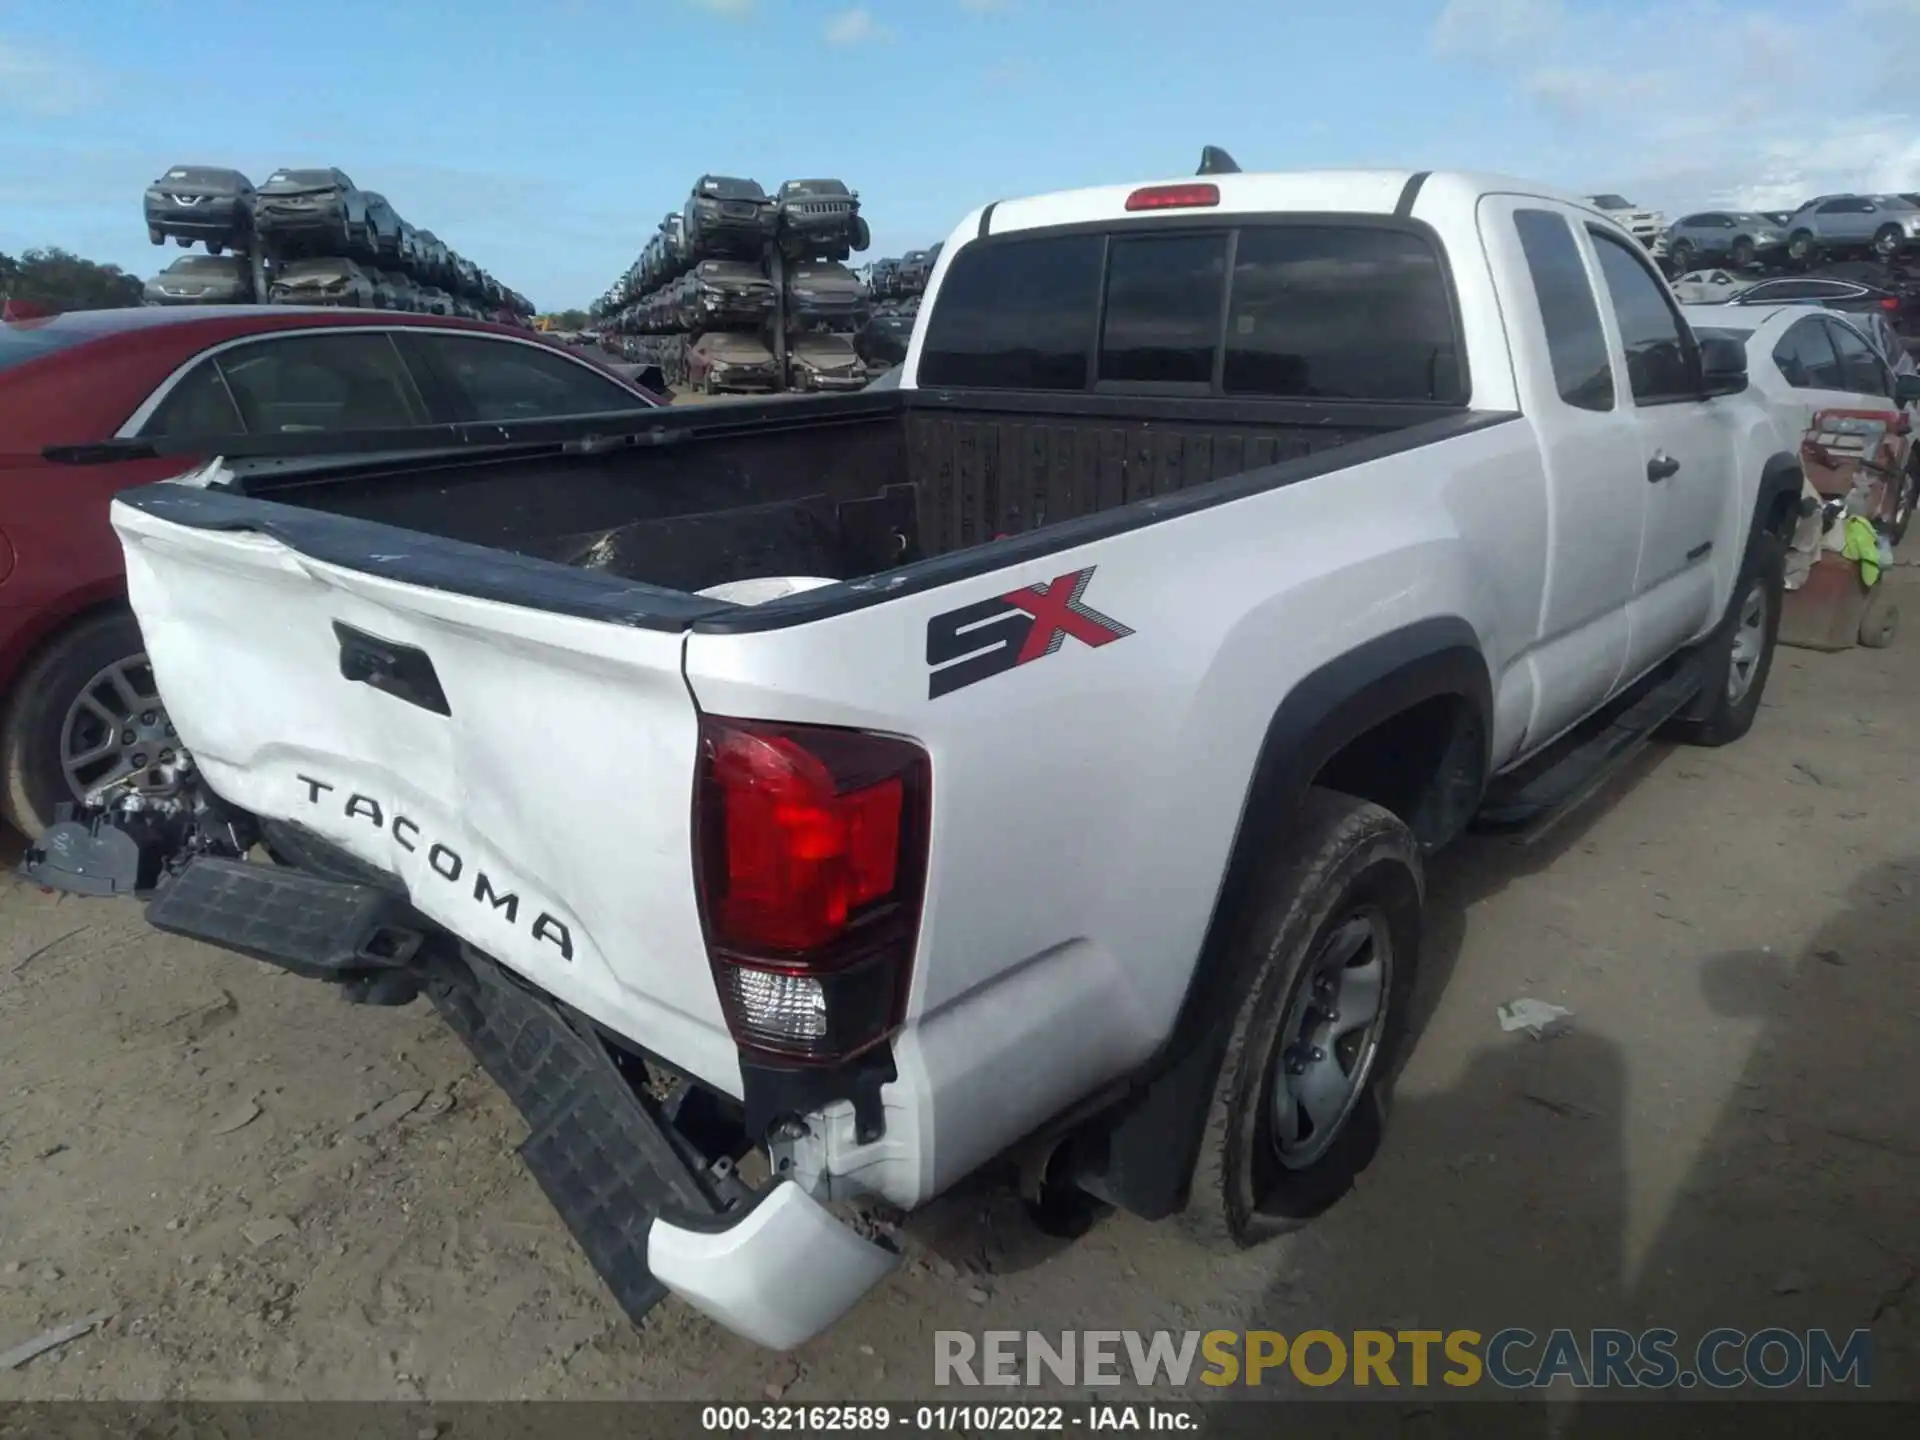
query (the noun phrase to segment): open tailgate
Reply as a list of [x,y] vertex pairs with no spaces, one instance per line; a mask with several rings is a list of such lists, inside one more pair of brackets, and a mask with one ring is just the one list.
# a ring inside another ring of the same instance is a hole
[[[158,485],[117,499],[111,517],[126,554],[129,592],[171,720],[214,792],[260,817],[294,822],[400,878],[416,908],[542,988],[722,1089],[739,1094],[738,1064],[707,963],[693,884],[691,827],[698,719],[682,672],[683,626],[673,607],[702,608],[694,598],[636,588],[510,554],[231,495]],[[537,606],[504,598],[546,586]],[[657,599],[644,622],[632,612]]]

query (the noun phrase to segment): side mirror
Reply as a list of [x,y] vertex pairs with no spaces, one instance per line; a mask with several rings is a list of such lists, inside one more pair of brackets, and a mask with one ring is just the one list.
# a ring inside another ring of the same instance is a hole
[[1744,392],[1749,384],[1746,349],[1742,341],[1713,335],[1700,341],[1700,356],[1703,393],[1708,396],[1734,395]]
[[1894,379],[1894,398],[1898,404],[1904,406],[1920,404],[1920,373],[1905,373],[1896,375]]

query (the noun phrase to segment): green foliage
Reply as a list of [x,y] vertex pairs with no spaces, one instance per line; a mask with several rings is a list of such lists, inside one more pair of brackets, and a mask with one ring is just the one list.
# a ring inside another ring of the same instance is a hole
[[115,266],[95,264],[56,246],[29,250],[17,258],[0,252],[0,299],[17,299],[61,311],[134,306],[141,304],[144,283]]

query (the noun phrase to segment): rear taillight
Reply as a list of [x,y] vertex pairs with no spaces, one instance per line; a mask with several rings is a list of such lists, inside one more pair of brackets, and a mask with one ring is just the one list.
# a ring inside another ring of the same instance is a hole
[[695,847],[703,925],[728,1027],[740,1047],[812,1063],[844,1060],[884,1040],[901,1022],[918,931],[929,843],[930,763],[924,750],[910,741],[845,729],[702,717],[695,815]]
[[1221,193],[1216,185],[1208,183],[1183,183],[1146,187],[1134,190],[1127,198],[1125,207],[1128,212],[1181,208],[1218,206]]
[[1901,308],[1901,302],[1897,297],[1887,296],[1880,299],[1879,304],[1882,311],[1895,312]]

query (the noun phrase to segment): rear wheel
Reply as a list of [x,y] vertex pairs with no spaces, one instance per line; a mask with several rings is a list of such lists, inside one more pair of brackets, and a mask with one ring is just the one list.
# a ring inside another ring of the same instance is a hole
[[1376,1153],[1384,1126],[1383,1088],[1402,1044],[1421,935],[1422,873],[1418,844],[1402,821],[1378,806],[1329,791],[1313,790],[1248,893],[1253,897],[1238,924],[1232,960],[1253,977],[1237,1012],[1216,1084],[1182,1222],[1195,1239],[1220,1248],[1242,1248],[1296,1228],[1340,1200]]
[[81,801],[90,790],[170,759],[179,746],[158,695],[137,623],[130,613],[118,609],[84,619],[53,639],[18,677],[0,724],[0,806],[7,821],[31,838],[51,824],[56,804]]
[[1895,256],[1901,248],[1903,237],[1900,227],[1890,224],[1882,227],[1875,233],[1872,244],[1873,253],[1883,260],[1889,260]]
[[1692,243],[1683,239],[1673,241],[1669,248],[1669,254],[1676,273],[1684,273],[1693,268],[1695,250]]
[[1887,535],[1890,543],[1897,546],[1901,543],[1910,525],[1916,500],[1916,492],[1920,490],[1920,474],[1915,467],[1920,461],[1910,459],[1907,471],[1902,477],[1891,514],[1882,523],[1882,528]]
[[1743,236],[1736,239],[1731,249],[1731,258],[1734,265],[1741,268],[1750,268],[1756,261],[1756,247],[1751,239]]
[[1804,263],[1814,259],[1819,248],[1811,232],[1805,229],[1793,231],[1788,240],[1787,251],[1792,261]]
[[1858,637],[1859,644],[1866,648],[1886,648],[1892,644],[1898,629],[1899,611],[1889,586],[1883,581],[1873,588],[1862,614]]

